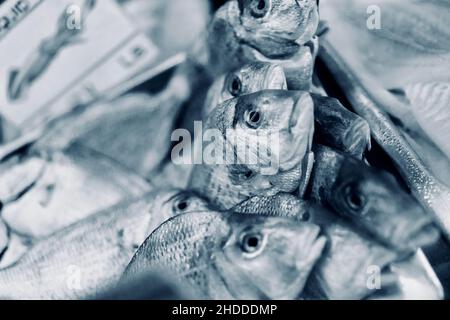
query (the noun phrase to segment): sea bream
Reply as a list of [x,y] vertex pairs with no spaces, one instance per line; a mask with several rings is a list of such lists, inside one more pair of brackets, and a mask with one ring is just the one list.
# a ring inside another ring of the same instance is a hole
[[218,159],[219,163],[195,165],[192,173],[189,187],[208,197],[212,203],[222,209],[228,209],[252,196],[263,195],[273,195],[279,192],[293,192],[299,189],[301,181],[307,181],[311,170],[313,156],[311,149],[314,130],[314,105],[310,94],[306,92],[278,90],[269,90],[239,97],[225,102],[214,109],[207,122],[206,128],[212,128],[219,131],[220,135],[214,143],[220,148],[224,148],[229,158]]
[[303,1],[291,0],[234,0],[228,2],[219,9],[211,22],[206,35],[206,63],[214,76],[220,75],[225,72],[237,69],[246,64],[257,61],[268,61],[281,63],[288,76],[288,81],[292,81],[296,89],[308,89],[311,79],[314,62],[314,47],[308,44],[313,40],[319,21],[318,10],[316,0],[307,0]]
[[[312,94],[314,102],[315,134],[315,141],[322,144],[329,146],[357,157],[362,158],[365,152],[371,148],[371,144],[370,129],[368,124],[365,120],[354,113],[348,110],[336,99],[329,97]],[[254,62],[239,69],[228,73],[218,78],[213,84],[208,92],[203,111],[204,119],[209,115],[216,106],[232,98],[264,90],[272,89],[285,90],[287,89],[286,77],[283,68],[279,65],[273,63],[263,62]]]
[[227,212],[206,211],[181,214],[165,222],[149,236],[134,256],[124,275],[124,279],[132,279],[144,272],[154,268],[166,270],[183,281],[197,293],[199,297],[210,299],[293,299],[301,293],[305,283],[325,244],[325,239],[319,235],[319,227],[310,223],[296,224],[294,220],[287,218],[249,215]]
[[166,220],[180,213],[206,210],[206,203],[190,193],[182,192],[178,190],[162,190],[151,192],[135,199],[129,200],[91,216],[56,233],[38,242],[14,265],[0,271],[0,297],[11,299],[75,299],[95,295],[114,283],[118,280],[139,246],[151,233],[157,227]]
[[361,230],[367,232],[389,247],[402,252],[411,252],[420,247],[429,245],[438,240],[439,233],[431,215],[427,213],[414,197],[405,190],[395,179],[393,175],[385,171],[371,167],[363,162],[331,149],[317,144],[313,149],[315,156],[315,163],[310,181],[310,191],[308,195],[316,202],[328,207],[342,217],[350,221]]
[[[318,262],[311,273],[310,278],[301,297],[305,299],[360,299],[375,296],[379,299],[395,296],[397,298],[442,298],[442,289],[433,272],[429,271],[430,265],[420,250],[411,256],[388,246],[375,236],[362,230],[358,225],[320,206],[312,204],[293,195],[280,193],[272,197],[254,197],[235,206],[232,211],[253,215],[264,214],[268,213],[272,216],[287,217],[295,219],[297,223],[312,222],[320,226],[322,230],[321,234],[327,238],[327,244]],[[394,207],[387,207],[384,227],[402,219],[402,212],[399,218],[395,217],[399,211]],[[430,242],[426,241],[419,242],[415,245],[425,245]],[[372,276],[379,272],[380,279]],[[389,232],[395,236],[391,228]],[[399,202],[406,204],[407,200]]]

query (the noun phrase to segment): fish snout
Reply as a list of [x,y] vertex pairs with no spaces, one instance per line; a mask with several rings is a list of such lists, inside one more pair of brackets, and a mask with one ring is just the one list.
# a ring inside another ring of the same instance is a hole
[[286,77],[283,68],[280,66],[275,64],[271,64],[267,69],[264,78],[265,79],[263,87],[267,89],[274,89],[287,90],[287,86]]
[[435,224],[431,216],[427,214],[423,214],[415,219],[410,219],[412,220],[406,234],[407,237],[406,242],[411,250],[414,250],[420,247],[425,247],[430,245],[434,243],[439,239],[440,233],[438,228]]
[[326,236],[321,235],[321,231],[320,227],[314,224],[310,223],[299,223],[299,229],[295,241],[297,245],[297,261],[296,265],[297,269],[301,272],[308,272],[313,267],[316,262],[321,256],[327,242]]

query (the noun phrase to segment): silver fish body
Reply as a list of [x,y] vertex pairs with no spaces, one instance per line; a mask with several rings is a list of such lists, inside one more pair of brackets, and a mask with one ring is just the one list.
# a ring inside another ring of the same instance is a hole
[[202,297],[210,299],[285,299],[294,298],[299,295],[312,268],[319,257],[324,245],[324,239],[318,236],[319,228],[312,224],[292,224],[292,219],[244,215],[236,213],[221,213],[209,211],[182,214],[164,223],[148,238],[135,255],[124,275],[124,279],[131,278],[143,271],[155,268],[163,268],[184,281]]
[[88,149],[75,145],[64,151],[31,154],[19,162],[7,167],[3,174],[2,199],[4,206],[2,210],[2,218],[12,230],[24,236],[32,238],[39,238],[47,236],[98,211],[109,207],[125,199],[135,197],[149,191],[151,187],[145,180],[125,169],[113,161]]
[[0,297],[11,299],[76,299],[94,295],[101,292],[117,281],[139,246],[154,229],[158,227],[161,223],[179,213],[204,210],[204,202],[177,190],[163,190],[151,192],[139,198],[130,200],[108,209],[70,226],[38,242],[15,264],[0,271]]

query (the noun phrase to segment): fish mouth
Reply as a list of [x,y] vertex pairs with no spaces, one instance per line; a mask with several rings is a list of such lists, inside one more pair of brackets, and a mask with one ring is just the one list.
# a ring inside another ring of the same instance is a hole
[[407,241],[405,241],[408,245],[407,249],[414,250],[421,247],[425,247],[430,245],[436,242],[440,236],[439,229],[435,226],[433,222],[427,219],[420,219],[419,218],[420,222],[414,222],[414,227],[408,230],[411,230],[407,234]]
[[287,150],[283,150],[284,155],[284,159],[280,159],[280,168],[285,171],[291,170],[302,162],[307,153],[311,150],[314,127],[313,110],[313,101],[307,93],[302,93],[294,103],[289,120],[289,127],[288,132],[291,136],[293,141],[293,145],[289,145]]
[[311,225],[309,231],[298,241],[297,254],[298,258],[296,264],[297,269],[301,272],[309,273],[309,272],[322,255],[323,250],[324,250],[327,243],[327,239],[326,236],[322,235],[320,226],[315,225]]
[[265,88],[270,89],[274,89],[287,90],[287,83],[285,74],[283,68],[280,66],[271,64],[265,74],[264,87]]
[[309,11],[303,27],[304,31],[300,37],[296,39],[296,42],[301,45],[305,45],[315,34],[318,28],[319,22],[319,16],[318,11],[316,7],[316,5],[312,5],[309,9]]

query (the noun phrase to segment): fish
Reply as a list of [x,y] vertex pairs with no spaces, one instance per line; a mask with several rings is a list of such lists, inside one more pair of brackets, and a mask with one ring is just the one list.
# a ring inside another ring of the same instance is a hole
[[[306,286],[303,297],[309,299],[352,300],[365,298],[376,292],[375,288],[368,285],[372,269],[379,271],[381,276],[381,271],[385,270],[390,264],[402,259],[403,255],[366,236],[348,222],[321,206],[312,206],[310,222],[317,224],[322,227],[323,233],[327,238],[328,242],[327,246],[324,250],[322,257],[318,262]],[[380,281],[386,280],[381,287],[394,286],[396,281],[395,276],[384,274]]]
[[326,20],[329,26],[327,37],[328,41],[335,47],[339,54],[359,76],[371,75],[385,89],[403,88],[416,83],[450,81],[450,32],[448,26],[448,20],[450,16],[450,6],[448,1],[394,0],[345,0],[341,1],[325,0],[320,3],[321,19]]
[[[363,1],[346,0],[339,3],[335,1],[324,1],[321,5],[321,16],[328,21],[330,27],[326,37],[329,43],[358,78],[372,98],[383,111],[396,118],[396,122],[415,134],[426,134],[441,151],[450,159],[450,146],[448,142],[449,98],[450,73],[446,70],[450,69],[450,43],[447,22],[450,17],[450,6],[448,1],[389,0]],[[426,150],[412,142],[412,149],[422,158],[429,157]]]
[[311,170],[313,156],[311,149],[314,130],[314,108],[313,101],[309,93],[298,91],[272,90],[267,90],[243,96],[229,100],[218,106],[214,109],[206,124],[207,129],[213,128],[220,131],[220,135],[214,143],[219,149],[224,148],[227,157],[219,159],[212,164],[206,163],[194,166],[188,188],[196,191],[203,195],[220,209],[229,209],[252,196],[262,195],[269,196],[281,192],[291,192],[304,188],[300,183],[307,181]]
[[3,205],[1,217],[11,229],[20,234],[35,239],[42,238],[86,217],[95,212],[109,207],[127,198],[132,198],[150,191],[152,187],[147,181],[123,168],[115,162],[89,149],[74,145],[64,151],[29,154],[11,167],[7,166],[6,170],[0,176],[4,178],[0,194]]
[[386,171],[374,168],[361,161],[324,146],[317,145],[312,148],[315,155],[315,163],[310,181],[310,198],[316,202],[328,207],[342,217],[348,219],[360,229],[369,233],[387,246],[401,252],[412,252],[421,247],[433,244],[438,240],[440,234],[431,215],[427,213],[414,197],[405,190],[397,181],[394,176]]
[[203,115],[205,121],[209,115],[216,106],[226,101],[239,96],[257,92],[263,90],[274,89],[287,90],[287,80],[283,68],[279,65],[273,63],[257,61],[249,64],[220,76],[215,80],[208,91],[207,97],[204,104]]
[[300,294],[312,268],[319,257],[325,244],[325,239],[318,235],[320,230],[316,225],[307,223],[299,224],[292,223],[293,219],[276,217],[244,215],[230,212],[207,211],[181,214],[165,222],[149,236],[136,253],[123,275],[123,279],[132,279],[141,272],[155,268],[162,268],[181,280],[201,298],[212,299],[293,299]]
[[233,0],[219,8],[210,24],[206,36],[207,52],[204,56],[207,60],[211,74],[216,76],[239,68],[248,63],[256,61],[267,61],[283,63],[289,80],[300,86],[310,83],[313,65],[313,53],[309,44],[313,39],[319,23],[319,17],[317,4],[315,0],[298,1],[292,0]]
[[203,211],[205,202],[185,192],[175,189],[152,191],[144,195],[121,203],[90,216],[39,241],[18,261],[13,265],[0,271],[0,297],[10,299],[79,299],[100,293],[116,283],[138,248],[151,233],[156,228],[167,219],[184,212]]
[[319,57],[331,74],[355,111],[368,122],[374,139],[392,160],[396,168],[415,197],[427,211],[431,213],[446,238],[450,238],[450,197],[450,188],[440,181],[430,170],[400,132],[385,111],[384,104],[369,92],[365,84],[361,82],[355,73],[331,44],[326,39],[322,39]]
[[227,2],[216,11],[208,26],[203,34],[189,52],[186,61],[177,70],[176,77],[182,78],[189,86],[190,95],[183,107],[183,111],[178,126],[192,130],[192,123],[203,118],[200,106],[204,104],[206,97],[205,88],[209,88],[215,79],[228,72],[234,71],[247,64],[259,61],[264,62],[273,62],[281,65],[286,72],[289,88],[300,90],[309,90],[311,86],[315,57],[317,53],[318,41],[315,34],[319,21],[317,4],[315,0],[298,1],[294,0],[233,0]]
[[[386,299],[393,296],[391,291],[395,291],[395,297],[404,299],[421,297],[425,299],[442,299],[442,288],[422,251],[418,250],[412,256],[402,253],[387,245],[369,233],[363,232],[359,226],[329,210],[308,200],[301,199],[292,194],[285,194],[281,193],[271,197],[254,197],[239,204],[233,208],[233,212],[255,215],[267,213],[271,216],[288,217],[293,219],[298,223],[311,222],[321,226],[321,234],[327,238],[327,243],[321,257],[313,270],[302,294],[299,298],[306,299],[361,299],[367,296],[373,299]],[[371,280],[372,270],[380,270],[380,289],[369,289],[367,283]],[[398,211],[392,210],[391,214],[386,219],[386,224],[395,223],[393,216],[397,215]],[[414,288],[420,287],[421,291]]]
[[[314,102],[315,134],[315,140],[318,142],[348,153],[357,157],[362,158],[365,152],[371,148],[370,128],[366,121],[354,113],[349,111],[336,99],[329,97],[312,94]],[[287,80],[283,68],[279,65],[267,62],[254,62],[243,67],[235,71],[230,72],[218,78],[209,89],[203,112],[203,120],[207,119],[207,117],[217,105],[235,97],[260,91],[270,89],[287,90]]]

